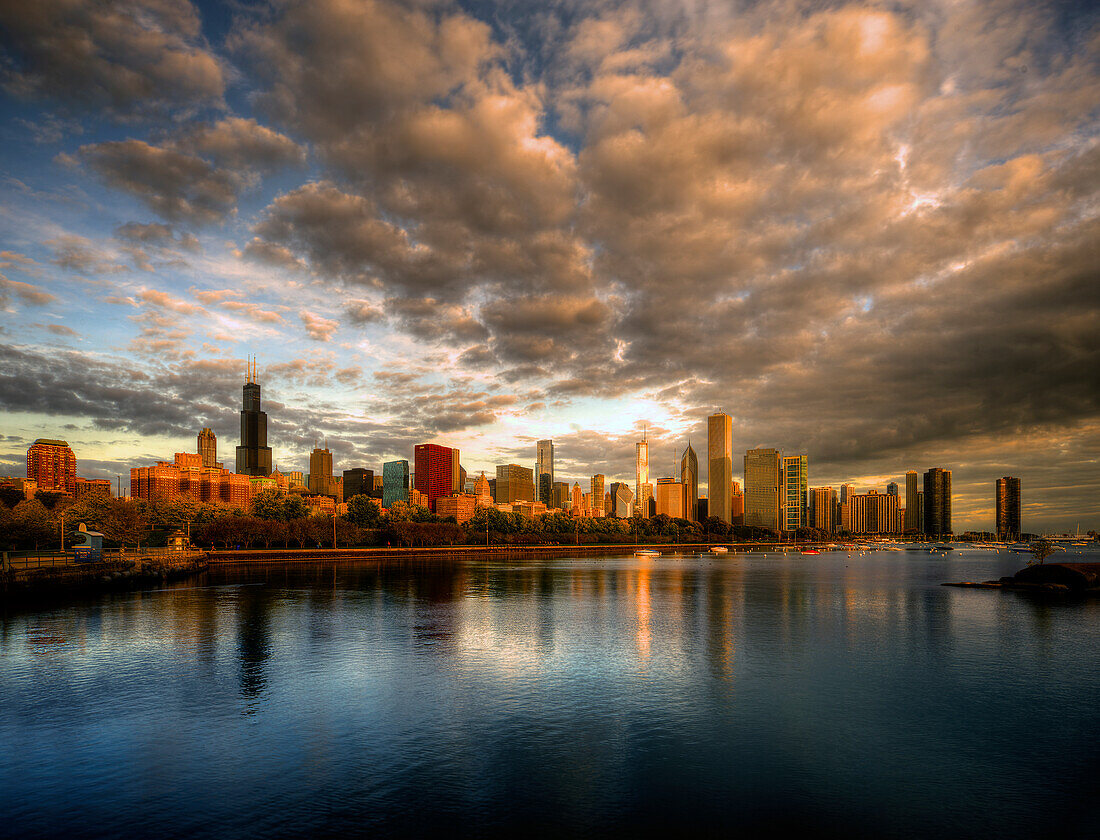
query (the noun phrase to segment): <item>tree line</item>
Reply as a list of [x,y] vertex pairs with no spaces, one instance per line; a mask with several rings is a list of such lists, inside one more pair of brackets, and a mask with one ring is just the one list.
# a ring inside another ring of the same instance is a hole
[[649,518],[576,518],[558,509],[532,519],[492,508],[479,508],[473,518],[460,526],[453,517],[439,517],[425,508],[398,502],[384,513],[376,500],[362,494],[349,499],[346,513],[335,517],[311,516],[304,498],[268,490],[254,497],[250,511],[203,504],[185,499],[152,503],[95,496],[76,502],[64,494],[40,492],[32,499],[23,499],[22,492],[0,492],[0,550],[55,550],[59,547],[63,517],[68,546],[80,523],[104,534],[106,547],[164,545],[174,532],[185,531],[195,546],[217,548],[296,548],[372,546],[428,546],[474,544],[616,544],[776,539],[773,531],[730,525],[713,516],[701,523],[660,515]]

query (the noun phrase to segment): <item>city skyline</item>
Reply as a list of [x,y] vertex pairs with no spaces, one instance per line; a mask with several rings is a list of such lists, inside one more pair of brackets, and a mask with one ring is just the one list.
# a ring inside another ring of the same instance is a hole
[[[937,465],[952,469],[954,529],[990,529],[995,514],[991,483],[1003,475],[1021,478],[1024,527],[1056,532],[1095,526],[1100,477],[1100,389],[1093,373],[1100,344],[1097,262],[1097,10],[1065,5],[1048,12],[1023,3],[832,5],[768,2],[741,9],[683,4],[440,4],[291,2],[277,6],[134,2],[115,15],[106,5],[46,1],[1,11],[3,177],[0,187],[0,474],[22,474],[26,450],[37,438],[69,440],[85,477],[109,479],[193,448],[201,428],[215,431],[226,467],[233,465],[245,358],[258,357],[273,466],[304,468],[315,439],[326,437],[337,466],[381,468],[429,440],[459,449],[471,477],[509,462],[531,467],[538,439],[555,440],[555,474],[583,484],[597,473],[634,486],[636,443],[648,423],[650,481],[676,475],[688,439],[702,446],[705,418],[722,410],[732,415],[734,479],[743,452],[760,447],[808,457],[809,486],[881,487]],[[318,63],[342,72],[310,74]]]

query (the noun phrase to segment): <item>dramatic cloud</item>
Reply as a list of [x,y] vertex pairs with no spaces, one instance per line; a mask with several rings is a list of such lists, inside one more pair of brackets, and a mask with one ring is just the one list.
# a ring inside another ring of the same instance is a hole
[[204,46],[197,12],[187,0],[129,0],[125,2],[96,2],[92,0],[36,0],[30,3],[10,2],[0,3],[0,44],[4,57],[4,83],[9,90],[25,97],[44,95],[76,108],[107,109],[119,115],[164,111],[170,108],[219,102],[225,89],[225,76],[221,62]]
[[[5,302],[61,293],[59,269],[111,287],[104,319],[151,365],[261,352],[283,391],[282,435],[306,446],[321,427],[357,457],[408,455],[412,445],[439,433],[526,463],[508,441],[534,427],[553,429],[567,470],[629,478],[635,424],[647,418],[672,451],[716,409],[733,414],[735,452],[760,444],[810,455],[811,483],[898,478],[908,467],[955,466],[961,509],[981,518],[990,471],[1017,472],[1047,495],[1038,515],[1060,516],[1085,500],[1054,481],[1059,468],[1087,487],[1100,423],[1100,220],[1096,199],[1100,178],[1100,20],[1094,11],[1000,1],[887,5],[779,0],[748,4],[612,2],[543,4],[298,0],[242,5],[223,29],[184,4],[86,4],[72,0],[5,9],[7,87],[34,99],[82,101],[140,120],[88,127],[78,148],[71,110],[12,113],[45,142],[65,142],[47,176],[14,154],[8,232],[15,251],[0,256],[0,270],[31,282],[0,287]],[[91,218],[103,189],[87,172],[149,207],[157,221]],[[364,396],[370,418],[342,412],[341,399],[351,389]],[[163,85],[161,61],[181,63],[176,86]],[[1032,447],[998,460],[998,443],[1023,440]],[[188,226],[222,225],[203,234],[202,248]],[[19,335],[14,315],[0,329]]]

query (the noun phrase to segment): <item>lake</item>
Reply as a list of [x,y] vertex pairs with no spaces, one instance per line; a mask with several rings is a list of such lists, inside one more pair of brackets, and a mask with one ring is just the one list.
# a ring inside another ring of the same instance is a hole
[[1095,836],[1100,756],[1100,601],[1044,598],[1008,592],[941,587],[942,581],[995,579],[1023,565],[1016,555],[966,549],[943,557],[904,552],[554,559],[278,564],[216,569],[177,585],[7,609],[0,624],[0,833],[13,837],[386,835],[536,836],[796,832],[804,836],[884,837]]

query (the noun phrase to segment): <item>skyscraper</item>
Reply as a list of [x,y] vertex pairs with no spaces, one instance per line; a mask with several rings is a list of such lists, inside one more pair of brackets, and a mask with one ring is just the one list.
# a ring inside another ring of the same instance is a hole
[[593,511],[604,512],[604,505],[605,483],[606,477],[602,474],[597,474],[592,476],[591,481],[591,507]]
[[353,468],[342,471],[342,501],[346,502],[355,495],[364,495],[370,497],[374,497],[374,470],[362,468]]
[[243,407],[240,413],[241,431],[240,439],[241,443],[236,449],[236,473],[252,476],[270,476],[272,464],[272,450],[267,445],[267,414],[261,410],[260,386],[256,380],[257,376],[256,364],[253,359],[248,366],[247,381],[243,389]]
[[634,494],[627,484],[620,482],[613,482],[609,488],[609,495],[611,500],[611,504],[607,513],[611,516],[623,518],[631,515],[632,502],[634,498]]
[[666,515],[672,518],[686,518],[686,511],[684,510],[685,488],[684,484],[670,477],[658,479],[655,490],[656,506],[657,515]]
[[684,518],[695,521],[698,499],[698,457],[689,443],[681,459],[680,469],[681,482],[685,488]]
[[938,468],[932,468],[925,472],[923,479],[924,491],[924,534],[933,538],[952,534],[951,511],[951,471]]
[[309,457],[309,474],[308,483],[310,494],[335,496],[332,469],[332,456],[326,444],[326,448],[315,447]]
[[[709,515],[718,517],[728,524],[732,521],[730,512],[732,472],[732,421],[729,415],[722,413],[717,413],[708,417],[708,483]],[[746,475],[746,491],[748,486]]]
[[201,459],[201,464],[203,468],[214,468],[217,464],[217,439],[211,428],[203,428],[197,436],[198,452]]
[[[552,439],[536,441],[536,467],[534,480],[536,487],[542,486],[539,477],[545,474],[550,476],[550,487],[552,488],[554,481],[554,445]],[[539,499],[545,503],[549,503],[549,499],[545,500]]]
[[917,471],[906,471],[905,517],[904,524],[904,531],[921,531],[922,525],[918,501],[918,476]]
[[520,502],[531,502],[535,500],[535,489],[533,481],[533,471],[516,464],[509,464],[496,467],[495,501],[499,504],[510,504]]
[[[745,525],[766,528],[775,531],[780,531],[780,493],[781,473],[780,456],[776,449],[749,449],[744,456],[745,503]],[[717,504],[712,492],[711,504]]]
[[459,450],[435,444],[422,444],[414,447],[414,465],[413,478],[416,490],[425,496],[430,510],[434,510],[434,503],[437,498],[451,495],[460,490]]
[[895,482],[891,482],[887,484],[886,491],[887,495],[891,495],[897,497],[899,494],[899,485]]
[[811,506],[813,514],[808,523],[812,527],[830,533],[834,533],[836,529],[836,522],[835,517],[837,504],[835,491],[833,487],[813,488],[811,495]]
[[1019,539],[1021,532],[1021,501],[1020,478],[1005,476],[996,481],[996,530],[999,540],[1014,540]]
[[37,439],[27,451],[27,478],[36,482],[38,490],[67,492],[71,494],[75,492],[76,478],[76,462],[75,455],[65,440]]
[[636,515],[643,517],[648,516],[649,501],[652,496],[652,486],[649,481],[649,452],[645,429],[643,429],[643,440],[636,442],[636,473],[634,510]]
[[408,502],[409,492],[409,479],[410,473],[408,460],[398,460],[391,462],[386,462],[383,466],[383,477],[382,500],[383,507],[389,509],[396,501]]
[[807,525],[806,501],[808,488],[807,455],[797,455],[782,457],[782,486],[781,495],[782,515],[781,519],[783,530],[794,530]]

